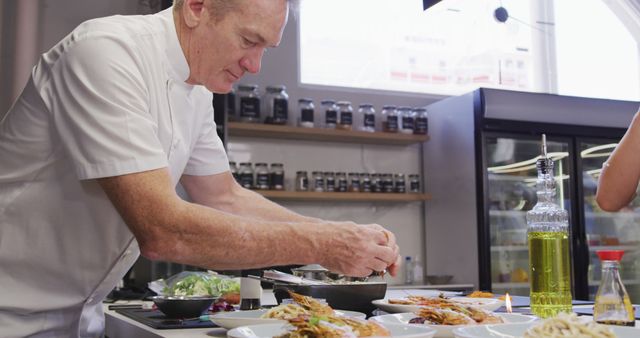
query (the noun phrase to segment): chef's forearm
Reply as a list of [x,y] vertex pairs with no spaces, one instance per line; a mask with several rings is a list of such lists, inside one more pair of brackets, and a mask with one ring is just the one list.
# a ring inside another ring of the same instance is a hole
[[297,223],[257,221],[253,219],[235,215],[199,205],[188,203],[177,217],[175,227],[165,227],[165,233],[152,240],[151,243],[156,243],[162,247],[147,247],[143,253],[151,259],[160,260],[167,260],[179,263],[216,269],[242,269],[289,264],[308,264],[316,261],[315,253],[320,252],[321,243],[317,243],[319,236],[311,229],[311,224]]
[[640,114],[636,113],[626,133],[603,167],[600,175],[596,199],[601,208],[610,211],[618,210],[626,205],[633,199],[640,177]]

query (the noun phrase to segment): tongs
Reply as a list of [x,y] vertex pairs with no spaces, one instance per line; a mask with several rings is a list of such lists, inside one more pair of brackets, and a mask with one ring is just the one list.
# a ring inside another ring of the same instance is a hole
[[286,273],[275,270],[265,270],[262,277],[258,276],[251,275],[247,276],[249,278],[258,279],[265,282],[274,283],[281,283],[295,285],[327,285],[331,283],[313,279],[309,279],[296,276]]

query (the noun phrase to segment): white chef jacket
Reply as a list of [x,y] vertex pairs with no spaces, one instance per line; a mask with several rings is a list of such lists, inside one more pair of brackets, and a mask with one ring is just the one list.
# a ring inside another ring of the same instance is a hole
[[212,94],[203,87],[186,84],[189,68],[178,41],[171,9],[147,16],[116,16],[86,21],[40,58],[22,94],[0,124],[0,337],[44,337],[101,336],[105,326],[101,302],[137,259],[139,250],[136,240],[99,185],[93,179],[169,167],[174,185],[182,174],[209,175],[229,170],[228,160],[213,120]]

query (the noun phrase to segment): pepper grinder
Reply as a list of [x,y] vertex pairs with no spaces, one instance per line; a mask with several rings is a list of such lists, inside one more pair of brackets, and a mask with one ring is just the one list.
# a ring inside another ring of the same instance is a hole
[[240,295],[241,299],[240,306],[240,310],[251,310],[258,309],[262,306],[260,300],[262,293],[262,288],[259,280],[245,277],[241,278]]

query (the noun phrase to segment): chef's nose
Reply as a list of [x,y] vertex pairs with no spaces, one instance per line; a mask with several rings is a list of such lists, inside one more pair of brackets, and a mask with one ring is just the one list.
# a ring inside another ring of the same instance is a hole
[[255,50],[251,50],[246,56],[241,59],[240,64],[247,72],[255,74],[259,72],[261,67],[261,60],[264,53],[263,49],[256,48]]

